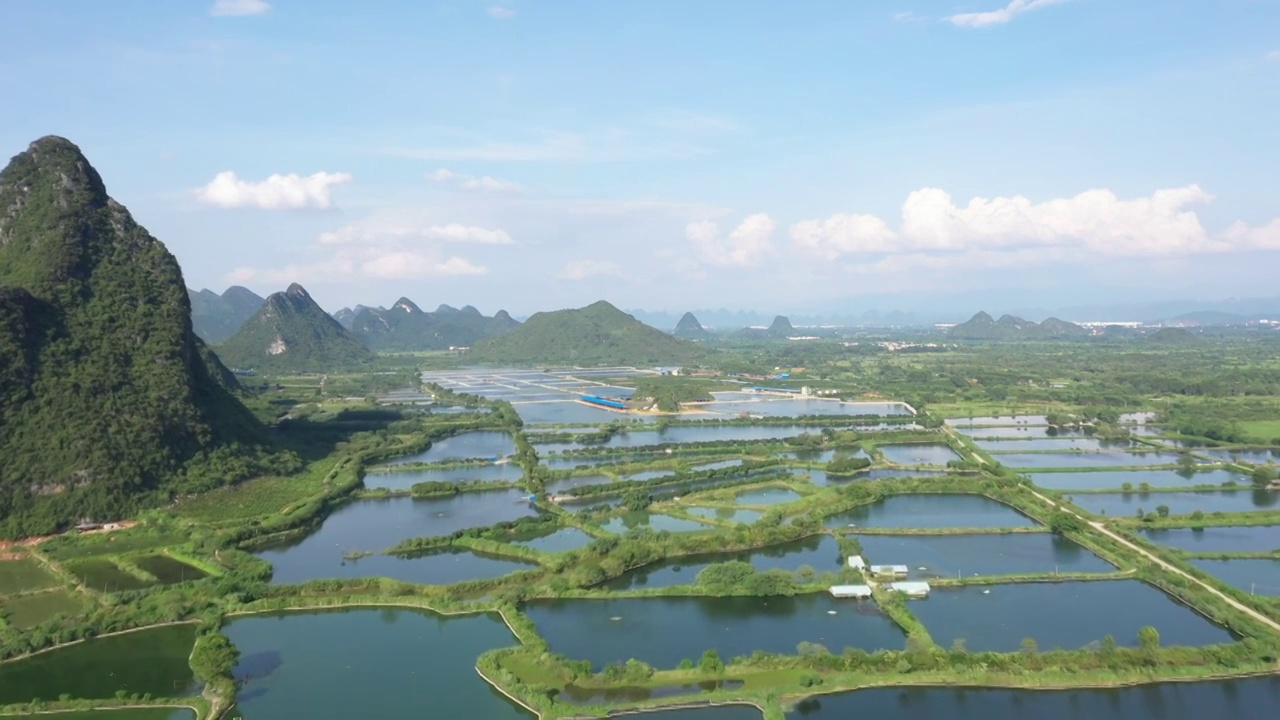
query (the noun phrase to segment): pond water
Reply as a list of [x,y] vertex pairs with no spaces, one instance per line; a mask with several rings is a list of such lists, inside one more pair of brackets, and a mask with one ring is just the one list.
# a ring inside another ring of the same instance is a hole
[[1170,514],[1189,514],[1198,511],[1208,514],[1215,512],[1242,512],[1272,508],[1280,504],[1280,491],[1242,489],[1233,491],[1171,492],[1087,493],[1081,493],[1070,496],[1073,503],[1091,513],[1115,516],[1134,516],[1139,508],[1146,512],[1153,512],[1160,505],[1168,506]]
[[[777,453],[775,457],[786,459],[794,459],[802,462],[814,464],[826,464],[835,458],[837,450],[799,450]],[[865,457],[866,453],[860,448],[853,451],[841,451],[842,456],[855,457]]]
[[462,493],[424,498],[382,498],[358,500],[345,504],[324,519],[320,527],[302,538],[288,541],[280,546],[303,551],[317,545],[338,555],[346,551],[380,551],[409,538],[448,535],[463,529],[488,526],[537,514],[537,508],[527,501],[528,494],[517,490],[490,491]]
[[[554,697],[558,702],[575,705],[632,704],[648,700],[690,696],[722,689],[739,689],[745,684],[740,680],[718,680],[685,685],[637,686],[601,688],[585,687],[570,684]],[[655,717],[651,714],[644,714],[645,718]]]
[[692,466],[690,470],[694,472],[698,472],[739,466],[745,461],[740,458],[735,459],[729,459]]
[[[1226,681],[1156,684],[1130,688],[1057,691],[980,688],[881,688],[815,697],[801,702],[787,716],[788,720],[848,720],[852,718],[913,718],[937,720],[1017,720],[1023,718],[1042,720],[1201,720],[1228,718],[1235,720],[1262,720],[1271,718],[1280,702],[1280,678],[1267,677]],[[692,714],[689,720],[701,720]]]
[[774,569],[793,571],[807,565],[819,572],[840,572],[844,563],[836,540],[830,536],[824,535],[743,552],[691,555],[661,561],[641,568],[604,583],[602,587],[619,590],[664,587],[694,583],[699,572],[712,564],[733,561],[748,562],[759,571]]
[[717,705],[697,708],[684,708],[644,713],[635,717],[635,720],[761,720],[762,715],[758,709],[749,705]]
[[654,479],[660,477],[667,477],[676,474],[677,470],[670,468],[665,469],[659,469],[639,472],[625,476],[625,479],[631,481],[642,481]]
[[625,513],[621,516],[612,518],[600,526],[607,531],[622,534],[634,529],[643,527],[655,531],[664,531],[677,532],[711,530],[713,526],[694,521],[662,514],[642,512]]
[[513,406],[523,422],[532,424],[541,423],[592,423],[603,424],[622,419],[630,420],[637,419],[655,421],[656,417],[651,418],[644,416],[621,413],[590,406],[570,399],[548,402],[521,402]]
[[141,589],[150,586],[150,582],[143,580],[124,570],[109,560],[100,558],[67,562],[63,566],[88,587],[106,593]]
[[511,434],[504,431],[472,431],[435,441],[429,449],[422,453],[395,459],[389,464],[400,464],[420,462],[439,462],[478,458],[500,458],[514,454],[516,450],[514,440]]
[[302,548],[292,548],[273,555],[276,551],[263,552],[258,555],[272,562],[273,568],[272,584],[297,583],[326,578],[384,577],[410,582],[433,585],[445,585],[459,582],[497,577],[514,572],[536,568],[534,563],[478,553],[459,548],[443,548],[418,556],[405,558],[379,554],[348,560],[342,558],[341,551],[335,548],[311,548],[305,553],[298,552]]
[[974,440],[976,446],[989,452],[1056,451],[1064,452],[1071,451],[1097,451],[1105,449],[1121,449],[1133,447],[1137,444],[1130,440],[1109,440],[1085,437],[1061,437],[1018,440]]
[[1037,425],[1047,425],[1047,415],[1010,415],[1008,416],[978,416],[949,418],[945,422],[958,427],[987,425],[992,426]]
[[734,502],[744,505],[773,505],[785,503],[800,499],[801,495],[789,489],[780,487],[768,487],[752,490],[748,490],[738,494],[734,498]]
[[546,457],[539,450],[540,464],[555,470],[565,470],[580,467],[595,467],[620,462],[620,458],[608,456],[580,457],[558,457],[554,456]]
[[[1220,485],[1229,480],[1248,487],[1252,481],[1247,477],[1227,470],[1215,469],[1198,471],[1185,475],[1176,470],[1154,470],[1074,472],[1032,473],[1028,474],[1034,484],[1048,489],[1065,490],[1121,489],[1127,482],[1135,489],[1146,483],[1152,487],[1168,488],[1202,485]],[[999,459],[1007,456],[995,456]]]
[[945,466],[948,461],[962,459],[949,446],[940,444],[905,444],[901,445],[878,445],[877,448],[883,455],[888,462],[904,465],[936,465]]
[[365,486],[371,488],[385,488],[393,490],[410,490],[414,484],[429,482],[461,482],[477,480],[502,480],[519,481],[523,476],[523,468],[514,462],[440,469],[384,472],[369,472],[364,479]]
[[1022,439],[1029,439],[1082,437],[1086,434],[1080,430],[1059,430],[1044,426],[1033,426],[1019,425],[1017,426],[985,427],[957,427],[958,431],[973,438]]
[[476,657],[488,650],[518,644],[499,618],[489,615],[443,617],[423,611],[383,608],[231,619],[224,631],[242,653],[235,674],[241,682],[236,705],[247,720],[286,718],[393,718],[414,716],[447,718],[525,719],[534,717],[495,691],[474,669]]
[[1114,567],[1077,543],[1052,533],[1018,533],[932,536],[922,535],[859,535],[864,556],[869,564],[902,564],[910,567],[910,579],[954,578],[958,575],[968,576],[1060,571],[1065,572],[1112,572]]
[[1015,468],[1058,468],[1147,466],[1176,464],[1182,455],[1172,452],[1155,451],[1140,453],[1129,452],[1021,453],[993,454],[992,457],[1006,467]]
[[1199,454],[1226,461],[1240,461],[1255,464],[1280,463],[1280,449],[1202,449],[1195,451]]
[[132,558],[132,562],[146,572],[156,577],[161,584],[173,584],[201,579],[209,576],[205,572],[195,567],[163,555],[151,555]]
[[829,516],[826,520],[826,527],[836,529],[852,527],[878,528],[938,528],[949,527],[982,528],[1022,527],[1038,525],[1035,521],[1009,506],[984,496],[951,494],[916,494],[912,495],[893,495],[869,505],[860,506],[840,514]]
[[855,403],[843,402],[833,399],[811,398],[789,398],[751,393],[713,393],[716,402],[686,404],[689,407],[704,411],[733,415],[744,413],[774,417],[794,417],[819,415],[842,416],[903,416],[911,414],[901,403],[881,403],[873,402]]
[[694,516],[729,522],[748,524],[753,523],[760,519],[764,513],[760,511],[747,509],[718,507],[688,507],[686,512]]
[[1265,525],[1263,526],[1244,526],[1210,527],[1199,529],[1148,530],[1143,533],[1151,542],[1193,552],[1264,552],[1280,549],[1280,525]]
[[537,550],[550,553],[564,552],[580,548],[592,542],[593,538],[582,530],[570,527],[558,529],[552,532],[533,536],[524,536],[513,539],[513,543],[525,546]]
[[1024,638],[1033,637],[1040,649],[1078,649],[1112,635],[1119,646],[1136,646],[1138,630],[1149,624],[1159,630],[1162,646],[1199,645],[1232,642],[1230,633],[1153,587],[1134,580],[1113,581],[1036,583],[934,589],[927,600],[911,603],[911,609],[941,647],[950,647],[957,638],[962,638],[970,651],[1018,651]]
[[788,425],[778,426],[756,425],[694,425],[668,427],[665,431],[645,430],[617,434],[604,444],[605,447],[637,447],[650,445],[704,442],[725,442],[782,439],[807,433],[818,434],[822,428]]
[[71,711],[59,712],[43,712],[38,716],[43,720],[197,720],[194,712],[186,708],[128,708],[126,709]]
[[1280,560],[1268,559],[1227,559],[1223,560],[1193,559],[1191,563],[1217,578],[1243,591],[1271,597],[1280,597]]
[[588,476],[575,476],[546,483],[544,487],[545,493],[552,494],[561,494],[576,488],[612,483],[618,481],[614,478],[606,475],[592,475]]
[[902,649],[906,636],[892,621],[877,612],[873,603],[834,599],[827,593],[789,597],[667,597],[598,600],[586,599],[532,601],[524,608],[552,649],[571,658],[589,660],[595,669],[633,657],[663,669],[675,668],[685,658],[695,661],[708,649],[715,649],[724,660],[758,650],[793,654],[801,641],[820,643],[837,653],[850,646],[870,651],[883,648]]
[[35,698],[55,700],[64,693],[82,699],[108,699],[122,689],[126,694],[150,694],[154,697],[182,697],[198,694],[200,686],[189,667],[188,658],[194,644],[196,627],[193,623],[161,627],[95,639],[47,652],[22,660],[0,664],[0,705],[28,702]]

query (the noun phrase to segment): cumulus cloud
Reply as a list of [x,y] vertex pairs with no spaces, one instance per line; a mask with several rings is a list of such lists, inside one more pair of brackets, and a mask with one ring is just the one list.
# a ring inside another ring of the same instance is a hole
[[609,261],[586,260],[568,262],[557,276],[558,279],[578,281],[593,277],[604,276],[616,276],[621,275],[621,267],[616,263]]
[[693,244],[701,260],[709,264],[723,266],[746,266],[758,264],[773,247],[773,235],[777,224],[767,214],[759,213],[747,217],[726,237],[722,237],[717,223],[707,220],[691,222],[686,227],[686,238]]
[[476,176],[458,173],[445,168],[440,168],[426,177],[437,183],[454,185],[459,190],[470,192],[499,193],[519,193],[524,189],[517,183],[498,179],[491,176]]
[[263,209],[326,209],[332,207],[331,192],[333,187],[350,182],[352,178],[351,174],[320,172],[307,176],[274,174],[263,181],[257,182],[242,180],[232,171],[217,173],[214,179],[205,186],[196,190],[197,199],[202,203],[222,208],[236,208],[251,207]]
[[977,28],[1004,24],[1009,22],[1019,15],[1033,10],[1064,3],[1070,0],[1011,0],[1008,5],[1001,9],[991,11],[955,14],[946,19],[956,26]]
[[265,14],[271,9],[271,5],[263,0],[216,0],[208,12],[212,16],[248,16]]
[[514,10],[501,6],[494,5],[488,8],[487,13],[490,17],[500,20],[505,20],[510,19],[516,15]]
[[1089,190],[1072,197],[1036,203],[1022,196],[973,199],[965,206],[957,206],[948,193],[931,187],[912,192],[903,204],[900,226],[896,230],[874,215],[838,214],[824,220],[807,220],[794,224],[788,233],[793,246],[825,260],[861,255],[912,255],[916,264],[928,257],[944,263],[950,255],[983,253],[1042,254],[1047,249],[1091,256],[1157,257],[1243,249],[1280,249],[1280,219],[1256,229],[1240,223],[1217,235],[1209,233],[1191,207],[1211,202],[1213,197],[1195,184],[1179,188],[1157,190],[1151,196],[1125,200],[1106,189]]
[[442,225],[431,225],[419,227],[405,226],[375,226],[347,225],[335,231],[323,233],[318,241],[323,245],[370,244],[416,240],[487,245],[510,245],[514,242],[505,230],[453,223]]

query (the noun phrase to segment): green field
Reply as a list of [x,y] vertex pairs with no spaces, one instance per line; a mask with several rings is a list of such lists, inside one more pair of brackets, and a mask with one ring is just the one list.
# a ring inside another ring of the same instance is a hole
[[282,477],[271,476],[258,478],[230,487],[219,488],[203,494],[186,499],[177,506],[177,513],[183,517],[216,524],[249,519],[279,512],[305,498],[319,494],[325,487],[325,479],[336,463],[335,459],[328,458],[313,464],[304,472],[294,476]]
[[156,577],[161,584],[170,584],[201,579],[209,576],[204,571],[169,557],[160,554],[130,558],[133,563],[146,572]]
[[105,559],[92,559],[67,563],[66,568],[79,579],[89,588],[101,592],[114,592],[140,589],[148,587],[148,583],[123,570],[113,563]]
[[51,541],[42,547],[46,555],[60,561],[83,559],[108,554],[124,554],[161,548],[183,543],[186,539],[178,534],[150,533],[135,529],[130,531],[74,536],[69,536]]
[[30,558],[21,558],[16,560],[0,561],[0,596],[4,596],[22,592],[26,592],[54,587],[59,584],[58,580],[35,560]]
[[0,602],[0,611],[4,616],[6,622],[21,629],[34,627],[60,614],[75,615],[83,611],[83,605],[78,596],[63,590],[59,589],[11,598]]
[[1280,420],[1253,420],[1251,421],[1241,421],[1240,425],[1244,432],[1257,439],[1270,443],[1276,443],[1280,438]]

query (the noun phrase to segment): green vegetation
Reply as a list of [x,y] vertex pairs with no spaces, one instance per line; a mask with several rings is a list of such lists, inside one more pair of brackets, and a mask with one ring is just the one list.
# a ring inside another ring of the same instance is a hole
[[469,347],[484,339],[509,332],[520,325],[503,309],[492,317],[483,316],[476,308],[468,305],[459,310],[443,304],[435,312],[424,312],[410,300],[402,297],[387,310],[364,307],[354,312],[348,328],[356,338],[375,351],[398,351],[447,350],[453,347]]
[[694,341],[707,340],[711,338],[711,334],[702,326],[694,315],[690,312],[686,312],[677,323],[672,333],[675,337]]
[[466,357],[469,362],[518,363],[559,363],[592,365],[623,364],[645,365],[670,363],[689,364],[698,362],[705,352],[696,345],[645,325],[607,302],[600,301],[583,308],[537,313],[511,332],[477,343]]
[[247,320],[259,310],[266,300],[242,286],[231,286],[221,295],[207,289],[196,292],[188,290],[192,311],[192,321],[193,329],[198,336],[207,343],[217,344],[233,336]]
[[49,137],[36,141],[0,172],[0,305],[0,511],[0,538],[50,533],[85,519],[110,521],[168,501],[176,493],[201,491],[259,474],[266,459],[263,429],[235,398],[235,380],[190,330],[190,306],[177,262],[164,246],[134,222],[126,209],[108,198],[103,182],[76,146],[61,138]]
[[634,387],[633,400],[654,405],[659,410],[665,412],[675,412],[680,410],[682,404],[688,402],[709,402],[714,400],[712,391],[729,391],[741,388],[737,385],[730,384],[718,379],[678,376],[647,376],[636,379],[618,380]]
[[45,589],[58,585],[58,579],[51,574],[37,561],[28,557],[20,557],[12,560],[0,560],[0,597],[19,593]]
[[0,601],[0,616],[6,623],[22,630],[33,628],[49,621],[61,615],[78,616],[84,609],[84,604],[78,595],[58,589],[12,597]]
[[216,348],[219,357],[230,366],[264,372],[321,372],[353,368],[371,363],[374,355],[334,319],[318,306],[302,286],[294,283],[285,291],[270,295],[259,310],[243,324],[239,331]]

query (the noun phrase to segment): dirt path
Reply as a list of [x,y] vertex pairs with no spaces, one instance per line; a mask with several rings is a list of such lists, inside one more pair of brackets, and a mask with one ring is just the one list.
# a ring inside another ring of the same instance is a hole
[[1131,542],[1108,528],[1101,522],[1087,520],[1068,508],[1061,505],[1033,490],[1033,494],[1042,501],[1054,508],[1068,513],[1085,522],[1091,527],[1114,541],[1146,558],[1165,570],[1191,581],[1239,611],[1277,631],[1280,632],[1280,623],[1232,598],[1211,585],[1165,561],[1154,554]]

